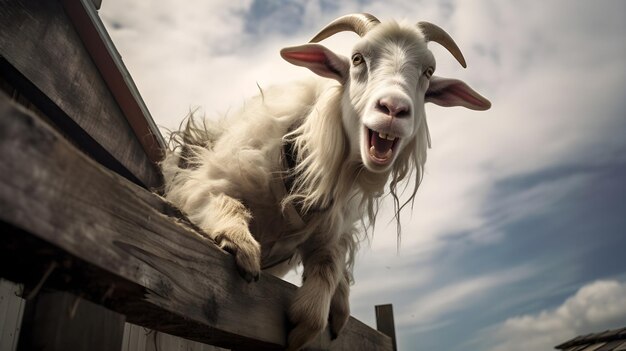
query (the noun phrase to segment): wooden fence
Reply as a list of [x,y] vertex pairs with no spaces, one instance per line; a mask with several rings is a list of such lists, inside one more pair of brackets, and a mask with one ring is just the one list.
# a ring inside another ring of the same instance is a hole
[[[286,312],[296,287],[264,273],[260,281],[249,285],[238,275],[233,258],[205,237],[175,208],[148,189],[158,187],[162,179],[155,164],[163,141],[102,25],[91,0],[0,0],[0,279],[0,291],[0,350],[154,350],[216,350],[220,347],[237,350],[278,350],[284,348],[289,327]],[[392,350],[395,346],[391,338],[352,318],[339,338],[331,342],[328,330],[315,340],[310,350]],[[381,329],[393,337],[393,320]],[[389,316],[388,309],[382,309],[380,323]]]
[[[35,295],[44,283],[49,287],[65,290],[124,315],[126,321],[207,344],[234,349],[269,350],[284,347],[288,325],[285,312],[295,290],[295,286],[265,274],[258,283],[248,284],[238,275],[233,258],[206,239],[169,204],[161,198],[106,169],[80,152],[59,134],[30,112],[14,104],[5,96],[0,96],[0,224],[2,228],[0,266],[0,275],[13,281],[25,283],[31,290],[25,294]],[[340,337],[331,343],[328,331],[324,333],[314,343],[313,349],[362,350],[391,349],[391,339],[352,318]]]

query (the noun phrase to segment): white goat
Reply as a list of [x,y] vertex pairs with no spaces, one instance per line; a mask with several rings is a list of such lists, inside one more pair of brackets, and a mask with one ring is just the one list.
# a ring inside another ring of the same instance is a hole
[[465,67],[463,56],[454,42],[441,28],[426,22],[411,25],[394,22],[381,23],[370,14],[352,14],[333,21],[310,41],[317,42],[341,31],[355,31],[361,38],[354,47],[351,59],[337,55],[323,46],[314,43],[282,49],[281,56],[290,63],[308,68],[320,76],[332,79],[315,79],[266,90],[246,103],[244,108],[228,121],[200,125],[190,118],[185,129],[173,134],[172,140],[176,145],[163,162],[166,197],[180,208],[221,247],[233,253],[241,275],[249,281],[258,279],[261,268],[280,276],[302,261],[303,281],[288,312],[294,326],[288,337],[288,349],[297,350],[304,346],[329,324],[332,336],[336,337],[349,318],[349,287],[355,251],[361,238],[360,231],[374,222],[379,198],[388,182],[397,213],[401,209],[396,192],[397,183],[414,174],[415,184],[410,200],[414,197],[422,176],[429,140],[424,108],[425,101],[444,106],[461,106],[482,111],[491,107],[489,102],[461,81],[433,76],[435,61],[426,44],[430,41],[441,43]]

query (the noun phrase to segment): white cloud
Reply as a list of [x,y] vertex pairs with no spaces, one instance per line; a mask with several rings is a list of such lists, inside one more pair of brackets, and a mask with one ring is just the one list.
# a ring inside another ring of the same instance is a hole
[[[256,83],[265,86],[311,75],[307,70],[284,63],[277,53],[281,47],[303,42],[330,19],[346,12],[369,11],[382,18],[426,19],[442,25],[452,33],[467,56],[469,68],[463,71],[446,52],[436,44],[429,45],[438,57],[438,71],[443,75],[460,77],[489,97],[494,103],[492,111],[478,113],[458,108],[448,109],[432,106],[428,110],[434,149],[430,151],[425,180],[419,195],[415,217],[427,230],[420,229],[421,237],[431,238],[435,233],[474,229],[483,225],[481,207],[490,205],[483,200],[493,182],[511,175],[525,174],[600,153],[597,149],[606,143],[600,135],[621,125],[617,118],[601,108],[619,98],[626,78],[623,61],[612,57],[624,54],[625,46],[619,33],[621,21],[605,21],[606,32],[617,32],[613,36],[595,40],[588,27],[597,23],[593,18],[620,11],[602,11],[602,6],[584,5],[500,3],[489,1],[454,3],[450,6],[402,1],[364,4],[342,2],[333,13],[322,13],[320,2],[306,2],[303,18],[305,29],[284,36],[275,34],[251,40],[245,31],[245,15],[250,9],[252,1],[188,1],[183,5],[172,0],[153,3],[136,1],[106,0],[100,13],[157,122],[171,128],[177,126],[190,107],[200,105],[211,115],[239,107],[246,97],[257,93]],[[328,47],[345,52],[356,36],[345,32],[324,42]],[[584,10],[596,15],[584,20],[575,12]],[[585,49],[591,53],[580,52],[581,37],[585,39]],[[554,13],[563,12],[560,21],[554,21]]]
[[514,268],[498,271],[481,276],[474,277],[461,281],[455,282],[437,289],[424,296],[417,297],[411,305],[404,308],[397,314],[396,325],[409,330],[418,330],[430,325],[443,323],[453,314],[470,306],[476,301],[490,295],[490,291],[528,278],[535,271],[526,265]]
[[[245,32],[244,14],[249,10],[251,1],[187,1],[183,4],[172,0],[155,3],[151,2],[109,0],[104,3],[100,13],[109,32],[154,118],[159,125],[169,128],[176,128],[191,107],[201,106],[209,116],[226,113],[230,108],[239,108],[246,97],[258,93],[256,81],[263,85],[271,81],[270,77],[284,77],[280,72],[282,62],[278,53],[280,47],[271,37],[251,43]],[[282,39],[282,46],[288,41]]]
[[372,300],[376,304],[389,303],[385,296],[389,296],[388,292],[393,291],[398,293],[416,290],[432,282],[435,273],[431,266],[419,265],[420,256],[406,259],[398,256],[393,252],[387,252],[387,255],[376,255],[372,256],[367,253],[362,254],[358,260],[359,270],[363,269],[367,271],[368,277],[377,277],[374,279],[357,279],[351,290],[350,296],[355,308],[361,307],[368,309],[372,309]]
[[[626,128],[623,112],[616,110],[626,85],[626,45],[620,38],[626,29],[622,21],[614,19],[615,11],[591,3],[589,11],[579,3],[564,7],[562,3],[540,4],[482,1],[469,3],[459,2],[453,16],[448,21],[434,17],[435,23],[444,22],[465,52],[470,67],[466,70],[460,69],[444,50],[435,45],[430,45],[438,59],[438,71],[442,75],[460,77],[492,100],[493,106],[490,111],[479,113],[458,108],[426,107],[434,147],[429,152],[424,182],[419,190],[412,221],[405,216],[403,241],[404,249],[439,242],[446,234],[463,232],[470,233],[494,224],[484,214],[502,210],[512,212],[514,207],[498,206],[489,197],[497,182],[514,177],[521,177],[566,166],[587,166],[626,160],[621,151],[626,144],[620,136]],[[564,188],[558,181],[543,185],[548,192],[542,196],[533,196],[528,203],[516,202],[530,209],[554,204],[562,192],[551,187]],[[392,236],[378,235],[373,246],[378,249],[396,246]],[[594,31],[595,18],[607,16],[612,19],[605,22],[601,31]],[[562,13],[562,20],[554,21],[555,13]],[[427,4],[418,4],[416,8],[420,7],[429,12]],[[588,17],[581,16],[578,11],[594,14]],[[383,218],[391,216],[388,210],[382,212]],[[582,53],[581,42],[586,42]],[[593,37],[603,35],[602,40]]]
[[624,327],[626,323],[626,283],[613,280],[603,280],[594,282],[584,286],[557,308],[511,318],[483,333],[483,337],[494,343],[489,351],[548,350],[576,336],[595,332]]

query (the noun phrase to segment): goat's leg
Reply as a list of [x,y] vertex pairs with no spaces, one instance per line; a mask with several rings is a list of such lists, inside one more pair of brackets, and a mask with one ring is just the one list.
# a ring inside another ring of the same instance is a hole
[[340,332],[346,324],[350,316],[349,297],[349,281],[350,283],[348,272],[344,270],[343,275],[340,280],[331,300],[329,319],[329,326],[332,340],[337,338]]
[[328,320],[331,301],[343,272],[341,266],[343,262],[343,256],[338,251],[326,248],[303,254],[303,284],[297,291],[289,311],[289,317],[294,326],[288,336],[288,350],[294,351],[299,350],[325,329]]
[[224,194],[218,194],[210,197],[204,206],[198,211],[191,214],[191,220],[199,224],[200,228],[204,230],[217,244],[221,248],[232,253],[235,257],[237,268],[244,279],[249,282],[258,280],[260,272],[260,255],[261,249],[259,244],[250,233],[248,225],[251,218],[251,214],[240,201]]

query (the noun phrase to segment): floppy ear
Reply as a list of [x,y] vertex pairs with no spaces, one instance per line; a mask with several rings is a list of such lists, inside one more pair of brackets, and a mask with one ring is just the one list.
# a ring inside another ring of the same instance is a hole
[[428,89],[425,94],[425,102],[431,102],[444,107],[461,106],[474,110],[488,110],[491,106],[491,102],[479,94],[461,80],[433,76],[430,80],[430,84]]
[[347,80],[349,69],[349,63],[346,57],[337,55],[325,47],[319,44],[307,44],[299,46],[283,48],[280,53],[285,60],[295,65],[305,67],[317,74],[321,76],[334,79],[343,84]]

